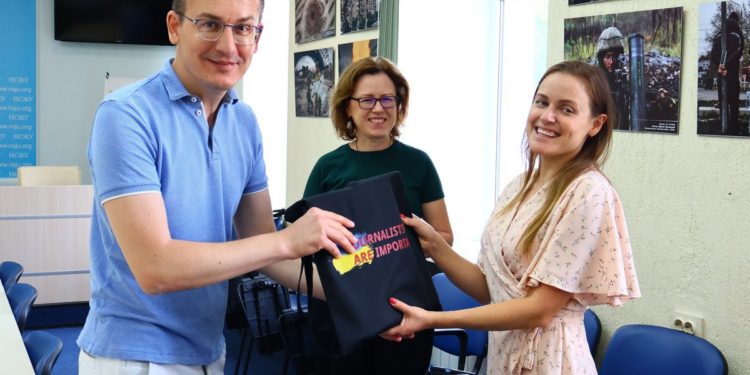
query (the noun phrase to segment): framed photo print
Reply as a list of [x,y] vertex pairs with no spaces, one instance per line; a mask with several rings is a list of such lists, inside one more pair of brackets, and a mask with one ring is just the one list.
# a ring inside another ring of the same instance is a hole
[[748,109],[750,101],[750,64],[747,38],[750,21],[746,12],[747,4],[733,2],[704,3],[699,7],[699,15],[697,105],[697,134],[731,137],[750,137],[750,113]]
[[308,42],[334,36],[335,34],[335,12],[336,0],[295,0],[295,43],[301,43]]
[[295,112],[297,117],[328,117],[329,113],[329,99],[331,91],[334,85],[334,52],[333,48],[326,48],[309,51],[299,52],[294,54],[294,73],[295,95]]
[[340,44],[338,47],[338,66],[339,78],[351,63],[366,57],[372,57],[377,56],[377,39],[373,39],[369,40],[364,40],[351,43]]
[[568,19],[564,19],[564,56],[566,60],[583,60],[601,68],[608,80],[617,111],[615,130],[638,132],[651,132],[675,134],[679,133],[679,113],[682,57],[683,20],[681,7],[636,12],[620,13]]
[[378,27],[379,19],[379,10],[380,0],[341,0],[341,17],[340,21],[342,34],[366,30]]
[[604,0],[568,0],[568,4],[571,5],[580,5],[587,4],[595,2],[606,1]]

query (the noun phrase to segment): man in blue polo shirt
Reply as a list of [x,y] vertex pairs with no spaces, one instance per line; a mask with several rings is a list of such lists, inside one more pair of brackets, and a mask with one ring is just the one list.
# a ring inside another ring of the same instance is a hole
[[[226,307],[228,279],[257,269],[291,287],[296,286],[299,267],[293,260],[322,248],[338,256],[337,245],[352,253],[355,239],[348,229],[354,224],[342,216],[315,209],[283,231],[275,232],[267,183],[260,132],[253,111],[239,100],[232,87],[241,79],[259,45],[263,0],[175,0],[166,20],[170,39],[176,46],[176,55],[158,73],[107,96],[96,112],[88,153],[95,191],[91,236],[91,309],[78,341],[80,347],[79,366],[80,374],[130,373],[223,374],[225,346],[222,334]],[[233,241],[233,228],[240,239]]]

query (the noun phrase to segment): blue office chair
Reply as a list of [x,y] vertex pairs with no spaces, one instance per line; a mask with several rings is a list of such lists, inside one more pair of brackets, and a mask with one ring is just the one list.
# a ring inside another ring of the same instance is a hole
[[[487,354],[488,335],[487,331],[453,328],[449,329],[435,329],[434,346],[443,351],[458,357],[458,371],[465,371],[466,356],[476,356],[476,362],[470,373],[478,374],[483,361]],[[431,277],[444,311],[464,309],[480,306],[481,304],[455,286],[444,273],[439,273]],[[449,370],[432,366],[430,373],[451,373]]]
[[728,371],[727,363],[721,351],[709,342],[699,337],[675,330],[657,326],[635,324],[623,326],[616,330],[607,347],[600,371],[600,375],[650,374],[711,375],[726,375]]
[[61,339],[56,336],[44,331],[33,331],[28,334],[24,340],[24,344],[35,372],[35,375],[47,375],[51,374],[54,365],[63,347],[63,343]]
[[592,311],[589,307],[586,311],[584,315],[584,323],[586,334],[587,339],[589,347],[592,357],[596,358],[597,349],[600,340],[602,327],[600,320],[593,310]]
[[0,264],[0,280],[4,287],[6,294],[12,286],[15,285],[20,278],[24,270],[22,266],[18,263],[11,261],[5,261]]
[[28,314],[31,307],[37,297],[37,291],[32,285],[24,283],[17,283],[11,287],[7,294],[9,303],[17,322],[18,327],[21,332],[24,330]]

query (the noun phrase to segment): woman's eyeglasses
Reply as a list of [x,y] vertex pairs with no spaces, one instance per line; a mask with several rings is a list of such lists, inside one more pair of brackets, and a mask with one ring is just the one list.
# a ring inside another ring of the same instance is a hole
[[362,97],[360,98],[350,97],[350,101],[351,100],[357,101],[361,109],[371,109],[375,107],[377,102],[380,102],[381,106],[385,109],[389,109],[393,108],[397,105],[398,101],[398,97],[390,95],[386,95],[379,98],[369,97]]

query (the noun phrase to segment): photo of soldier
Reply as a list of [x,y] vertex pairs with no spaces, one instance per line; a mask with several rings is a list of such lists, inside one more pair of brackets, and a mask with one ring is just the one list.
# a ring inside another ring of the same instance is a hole
[[331,90],[334,84],[334,52],[332,47],[323,49],[294,53],[295,110],[296,117],[328,117],[329,113],[329,99]]
[[599,37],[596,49],[597,65],[602,69],[606,76],[610,87],[610,91],[617,108],[617,115],[618,119],[616,129],[623,130],[627,130],[630,124],[629,107],[629,90],[627,73],[622,67],[625,52],[624,39],[620,31],[613,26],[605,29]]
[[582,60],[601,68],[608,80],[613,99],[617,107],[617,123],[614,129],[625,131],[669,133],[674,134],[679,133],[679,113],[683,23],[681,7],[644,11],[564,19],[564,59],[569,60]]
[[698,122],[697,133],[704,135],[739,136],[749,137],[750,111],[748,111],[748,92],[750,88],[748,82],[748,60],[745,49],[746,30],[748,23],[744,16],[750,5],[750,1],[734,1],[707,4],[703,4],[700,8],[698,75]]
[[379,22],[379,10],[380,0],[341,0],[341,33],[343,34],[370,29],[377,27]]

